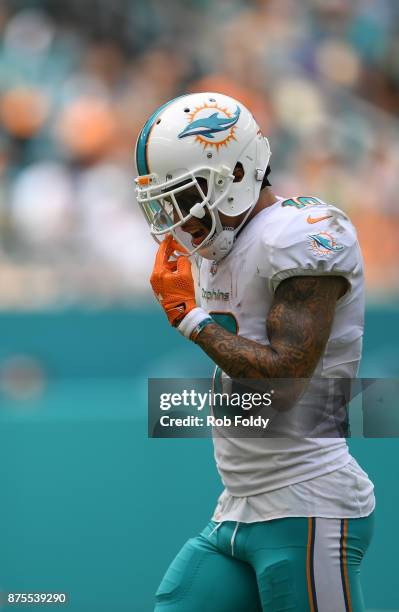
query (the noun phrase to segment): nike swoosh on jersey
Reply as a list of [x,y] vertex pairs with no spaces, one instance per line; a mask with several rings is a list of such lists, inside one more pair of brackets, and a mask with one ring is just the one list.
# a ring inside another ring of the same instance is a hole
[[313,224],[318,222],[332,217],[332,215],[329,215],[315,218],[311,218],[310,215],[307,217],[307,221],[309,224]]

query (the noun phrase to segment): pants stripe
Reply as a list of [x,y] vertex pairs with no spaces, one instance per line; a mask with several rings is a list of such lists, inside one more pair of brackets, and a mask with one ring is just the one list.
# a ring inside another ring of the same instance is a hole
[[348,519],[342,519],[341,522],[340,554],[341,577],[342,583],[342,587],[344,595],[346,612],[352,612],[352,607],[351,602],[349,582],[347,566],[347,543]]
[[315,526],[314,559],[314,577],[318,607],[324,612],[346,612],[346,607],[342,584],[340,557],[341,523],[341,519],[332,519],[316,518]]
[[315,518],[308,518],[308,535],[307,558],[307,576],[308,594],[309,600],[310,612],[318,612],[317,600],[316,593],[314,575],[314,553],[315,531],[316,522]]

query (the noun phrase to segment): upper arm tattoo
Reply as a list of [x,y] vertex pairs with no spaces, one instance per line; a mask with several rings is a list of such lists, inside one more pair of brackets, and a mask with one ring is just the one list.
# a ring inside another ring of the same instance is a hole
[[327,276],[313,277],[293,277],[281,282],[275,293],[275,297],[267,318],[267,331],[271,347],[278,353],[281,371],[285,377],[301,377],[305,378],[311,376],[324,350],[330,334],[337,300],[342,294],[347,282],[344,278]]
[[343,277],[325,276],[305,276],[289,278],[281,282],[276,291],[272,305],[267,317],[267,333],[271,345],[266,346],[239,336],[235,336],[216,324],[209,325],[198,335],[197,342],[210,357],[229,375],[234,378],[307,378],[311,376],[324,350],[330,334],[337,299],[345,293],[347,282]]

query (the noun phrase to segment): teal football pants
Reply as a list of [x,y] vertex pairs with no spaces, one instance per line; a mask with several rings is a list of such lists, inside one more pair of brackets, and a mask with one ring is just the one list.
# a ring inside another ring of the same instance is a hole
[[288,518],[248,524],[232,522],[216,523],[211,521],[199,536],[189,540],[180,551],[168,569],[157,591],[155,612],[342,612],[363,612],[364,606],[359,576],[361,562],[373,534],[373,514],[368,517],[357,519]]

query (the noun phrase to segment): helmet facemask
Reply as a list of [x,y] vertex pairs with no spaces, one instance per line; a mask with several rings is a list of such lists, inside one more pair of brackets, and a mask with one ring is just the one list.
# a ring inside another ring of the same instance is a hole
[[233,232],[232,228],[224,228],[220,220],[218,208],[223,200],[228,197],[228,193],[235,178],[228,169],[224,169],[223,173],[217,173],[212,169],[202,169],[201,173],[184,173],[160,183],[155,175],[142,176],[136,179],[137,189],[137,200],[149,224],[151,233],[157,241],[161,243],[161,237],[168,234],[172,234],[177,242],[182,246],[184,255],[190,256],[197,252],[206,258],[213,259],[213,251],[207,256],[207,247],[214,242],[225,231]]

